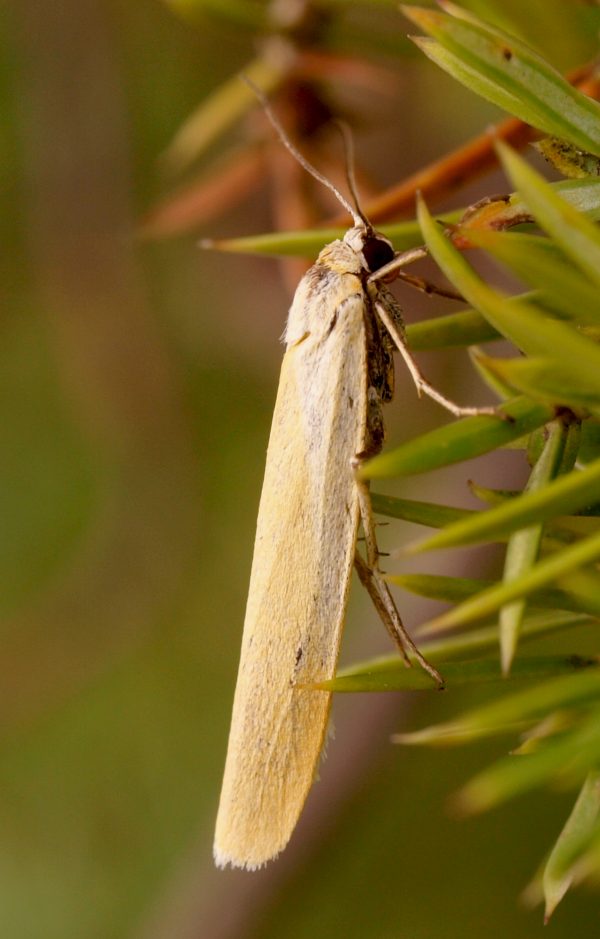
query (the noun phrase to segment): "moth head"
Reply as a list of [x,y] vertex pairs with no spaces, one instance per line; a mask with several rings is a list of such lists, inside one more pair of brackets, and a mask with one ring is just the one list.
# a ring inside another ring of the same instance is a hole
[[343,239],[361,258],[363,266],[367,272],[373,273],[394,259],[395,251],[390,241],[386,237],[370,228],[361,225],[350,228]]

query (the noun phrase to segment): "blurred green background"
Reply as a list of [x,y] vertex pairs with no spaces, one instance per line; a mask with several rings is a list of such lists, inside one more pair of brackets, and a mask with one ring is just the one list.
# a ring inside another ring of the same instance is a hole
[[[20,2],[6,8],[0,86],[3,119],[0,383],[0,602],[3,622],[0,661],[0,935],[16,939],[202,939],[346,936],[397,939],[542,936],[541,913],[520,909],[516,899],[561,826],[570,797],[535,795],[478,820],[460,821],[448,812],[448,796],[500,746],[444,752],[403,751],[388,744],[391,731],[440,719],[474,699],[474,694],[346,697],[335,702],[336,736],[291,847],[276,864],[257,874],[215,871],[210,847],[234,684],[262,469],[289,296],[275,263],[199,252],[196,236],[150,244],[138,239],[135,226],[162,186],[159,156],[180,124],[202,98],[254,54],[251,36],[207,17],[193,27],[156,0]],[[359,154],[379,184],[393,181],[478,131],[498,115],[415,55],[399,64],[388,98],[363,102]],[[364,598],[352,597],[343,661],[388,650],[386,638]],[[390,419],[390,439],[403,440],[438,418],[434,406],[419,403],[403,375]],[[580,893],[569,897],[549,928],[558,938],[583,934],[597,921],[597,900]],[[263,192],[201,234],[244,234],[272,227]],[[402,489],[410,495],[433,499],[440,484],[464,501],[463,479],[448,474]],[[517,483],[522,466],[508,459],[477,471],[486,485]],[[401,601],[409,627],[419,621],[421,604],[409,598]],[[385,536],[395,545],[414,533],[397,524]],[[486,183],[480,193],[502,190],[501,179]],[[394,28],[403,36],[407,25],[394,13]],[[431,374],[437,357],[424,357]]]

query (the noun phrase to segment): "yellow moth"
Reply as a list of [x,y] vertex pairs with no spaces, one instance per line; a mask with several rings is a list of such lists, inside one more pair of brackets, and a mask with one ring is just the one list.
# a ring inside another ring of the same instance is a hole
[[[356,209],[293,148],[261,95],[265,109],[285,145],[309,172],[331,189],[354,218],[354,225],[342,239],[326,246],[298,286],[287,320],[284,355],[270,436],[258,520],[235,699],[214,843],[216,865],[257,869],[276,856],[288,843],[312,784],[327,731],[331,694],[307,686],[334,677],[353,565],[408,665],[410,653],[440,686],[441,676],[420,654],[406,632],[385,581],[381,577],[367,487],[355,479],[357,462],[380,451],[383,439],[382,406],[393,394],[393,349],[400,349],[419,388],[459,415],[476,411],[449,403],[425,381],[406,349],[400,308],[380,279],[391,270],[395,256],[391,242],[373,229],[358,207],[353,177],[348,174]],[[357,550],[357,531],[362,519],[367,560]]]

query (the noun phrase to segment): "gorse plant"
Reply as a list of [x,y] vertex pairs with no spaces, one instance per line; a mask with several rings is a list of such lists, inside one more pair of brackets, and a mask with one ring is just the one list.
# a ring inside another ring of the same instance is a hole
[[[441,529],[412,548],[416,551],[506,541],[504,569],[497,583],[413,574],[389,579],[422,595],[450,601],[455,605],[423,627],[423,633],[436,635],[423,649],[453,681],[481,682],[495,672],[535,678],[526,690],[513,691],[500,683],[494,701],[442,724],[397,738],[404,744],[453,745],[495,734],[512,735],[512,753],[477,776],[463,790],[458,800],[465,811],[480,811],[533,788],[560,782],[580,789],[575,806],[530,893],[544,895],[547,918],[573,881],[600,873],[600,674],[597,658],[522,655],[521,645],[542,635],[586,624],[593,628],[600,612],[600,523],[600,450],[598,443],[600,396],[598,329],[600,322],[600,234],[595,224],[600,198],[600,181],[596,179],[600,149],[600,105],[566,83],[546,61],[516,39],[446,3],[444,13],[408,8],[405,13],[429,35],[417,42],[427,55],[468,87],[553,137],[541,147],[560,170],[576,179],[550,185],[511,149],[498,142],[497,152],[515,192],[507,201],[476,208],[444,235],[422,201],[417,212],[423,238],[433,258],[473,309],[446,319],[444,345],[454,324],[462,331],[466,315],[472,318],[460,341],[479,341],[481,325],[473,311],[521,353],[510,358],[478,355],[479,369],[503,400],[500,410],[512,418],[503,425],[486,418],[472,418],[434,431],[374,460],[365,470],[370,479],[394,477],[460,461],[509,443],[527,450],[532,467],[523,493],[480,493],[490,506],[447,522],[450,507],[376,503],[379,510]],[[527,285],[528,296],[507,296],[488,286],[456,247],[481,247]],[[400,686],[408,679],[389,661],[345,672],[331,687],[352,689]],[[531,220],[534,234],[501,230]],[[491,657],[499,637],[500,663]]]

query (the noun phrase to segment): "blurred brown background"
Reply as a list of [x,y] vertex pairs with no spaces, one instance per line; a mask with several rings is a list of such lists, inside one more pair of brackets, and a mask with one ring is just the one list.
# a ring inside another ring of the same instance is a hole
[[[6,8],[0,90],[3,118],[0,382],[0,598],[2,625],[0,648],[0,935],[16,939],[202,939],[353,936],[393,939],[542,936],[541,914],[519,910],[516,898],[559,829],[569,797],[530,798],[479,820],[457,821],[447,813],[446,799],[486,758],[483,748],[433,753],[405,751],[389,746],[390,731],[441,717],[473,700],[456,694],[343,698],[335,703],[337,734],[293,843],[280,861],[259,874],[216,872],[212,865],[211,840],[226,741],[263,463],[289,296],[275,262],[200,252],[197,236],[268,231],[272,225],[262,192],[205,231],[167,242],[142,243],[135,226],[163,185],[158,157],[196,103],[253,55],[252,37],[207,16],[193,27],[156,0],[21,2]],[[364,119],[358,153],[379,184],[391,182],[476,132],[498,116],[414,54],[400,65],[388,97],[356,104]],[[345,662],[390,648],[375,615],[355,589],[343,655]],[[404,440],[438,418],[434,406],[417,403],[404,375],[390,417],[390,440]],[[597,902],[580,894],[568,899],[550,928],[559,938],[587,933],[597,918]],[[440,476],[402,489],[421,498],[439,498]],[[466,500],[461,473],[442,481],[444,499]],[[520,470],[509,461],[478,477],[489,486]],[[403,597],[402,608],[411,627],[422,617],[421,605]],[[397,524],[385,536],[393,546],[412,535]],[[440,362],[462,374],[465,357]],[[394,11],[392,27],[404,35],[407,26]],[[480,191],[503,189],[499,178]],[[463,382],[456,396],[472,394]]]

